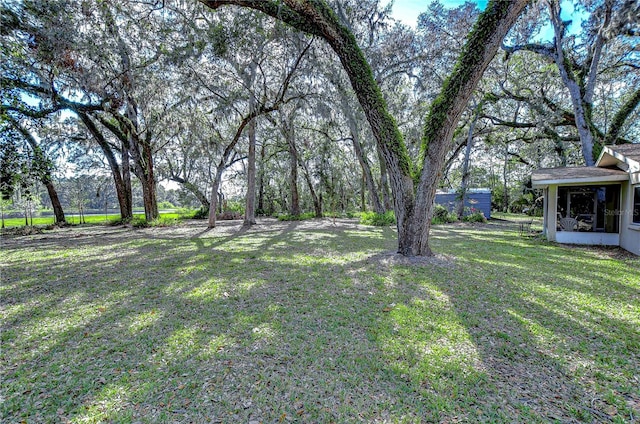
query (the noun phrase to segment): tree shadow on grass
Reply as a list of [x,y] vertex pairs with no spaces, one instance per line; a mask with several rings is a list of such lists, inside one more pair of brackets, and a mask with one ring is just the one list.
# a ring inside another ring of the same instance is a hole
[[[214,239],[197,242],[141,238],[114,253],[114,259],[104,258],[113,246],[110,242],[92,249],[83,244],[84,254],[71,260],[60,257],[32,261],[28,274],[57,275],[54,281],[25,281],[30,278],[14,269],[10,276],[23,283],[7,290],[15,304],[27,305],[29,297],[43,295],[45,301],[30,310],[20,310],[4,323],[4,353],[12,358],[4,379],[10,389],[2,411],[5,418],[41,421],[66,418],[115,421],[143,419],[150,422],[180,420],[203,422],[218,418],[228,422],[253,418],[275,421],[285,415],[323,421],[372,413],[369,394],[389,403],[387,389],[371,378],[362,369],[382,369],[375,357],[375,346],[367,338],[368,320],[353,322],[360,312],[372,309],[366,292],[358,288],[359,299],[352,301],[350,278],[343,275],[347,262],[325,257],[319,262],[302,254],[335,242],[335,234],[318,230],[306,238],[293,231],[277,232],[247,247],[249,236],[226,240],[228,251],[219,252],[220,243]],[[298,257],[292,260],[281,252],[265,252],[265,245],[286,244]],[[368,237],[345,233],[340,236],[345,246],[360,246]],[[42,252],[44,259],[49,252],[60,248],[48,245]]]
[[[81,245],[82,255],[71,258],[55,254],[67,244],[47,244],[31,262],[29,271],[11,270],[9,277],[17,280],[3,291],[15,302],[6,309],[12,318],[3,322],[3,380],[7,388],[2,412],[7,420],[47,421],[54,419],[161,422],[234,422],[290,420],[304,422],[440,422],[449,421],[533,422],[549,420],[548,409],[564,421],[578,420],[586,391],[585,384],[569,374],[570,356],[537,341],[532,329],[535,320],[561,340],[593,324],[578,322],[556,312],[552,294],[525,289],[523,268],[513,266],[512,250],[482,240],[490,248],[475,261],[469,237],[485,238],[482,232],[451,233],[436,249],[456,256],[455,266],[409,266],[380,261],[395,243],[391,229],[363,228],[347,223],[336,229],[297,223],[279,223],[256,231],[208,233],[201,237],[177,236],[171,231],[141,232],[120,244],[110,238]],[[615,329],[609,334],[596,334],[607,346],[619,340]],[[528,394],[541,375],[548,377],[535,397]],[[538,410],[541,400],[556,399],[550,408]],[[31,298],[42,298],[42,305],[28,308]],[[609,355],[608,348],[596,346],[596,354]],[[564,377],[566,389],[552,386]],[[535,246],[528,242],[519,249]]]
[[478,248],[458,264],[464,269],[463,277],[441,282],[437,285],[447,296],[472,338],[492,383],[512,414],[531,414],[541,420],[601,422],[633,420],[640,412],[640,393],[637,388],[638,365],[640,292],[640,268],[637,263],[623,263],[612,260],[594,260],[592,252],[587,251],[580,253],[534,241],[522,241],[504,236],[494,241],[495,235],[481,231],[471,233],[454,229],[445,233],[448,249],[453,252],[469,246],[469,239],[475,239]]

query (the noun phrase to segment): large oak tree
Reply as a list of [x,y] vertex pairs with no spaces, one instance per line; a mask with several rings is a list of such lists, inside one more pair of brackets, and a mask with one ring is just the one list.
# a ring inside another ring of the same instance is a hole
[[527,4],[529,0],[498,1],[492,0],[476,22],[452,72],[443,84],[440,94],[432,104],[425,124],[420,155],[415,162],[410,158],[405,143],[394,119],[387,111],[387,107],[371,69],[354,36],[325,0],[200,0],[214,10],[224,5],[234,5],[256,9],[288,24],[297,29],[324,39],[337,54],[369,123],[390,175],[398,232],[398,253],[409,256],[418,255],[429,256],[433,254],[429,245],[429,236],[434,197],[444,162],[458,121],[470,97],[507,33]]

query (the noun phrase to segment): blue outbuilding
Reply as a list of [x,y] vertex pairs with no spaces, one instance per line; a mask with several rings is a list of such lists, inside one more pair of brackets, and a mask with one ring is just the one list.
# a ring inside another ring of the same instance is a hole
[[[465,210],[476,210],[482,212],[487,219],[490,219],[491,215],[491,189],[479,188],[477,189],[468,189],[465,201]],[[455,191],[438,191],[436,194],[435,203],[443,206],[450,211],[454,211],[458,202],[459,194]]]

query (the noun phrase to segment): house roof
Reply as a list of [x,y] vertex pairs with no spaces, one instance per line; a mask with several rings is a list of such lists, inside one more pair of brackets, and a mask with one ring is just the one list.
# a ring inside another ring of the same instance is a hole
[[617,145],[605,146],[595,166],[607,167],[612,166],[616,166],[624,170],[628,170],[631,172],[636,172],[640,171],[640,144],[625,144],[621,145]]
[[629,180],[630,176],[632,180],[640,175],[640,143],[629,144],[605,146],[594,167],[564,167],[541,169],[537,170],[532,173],[532,186],[538,188],[543,188],[552,184],[557,185],[580,184],[625,181]]
[[630,175],[625,171],[618,169],[595,167],[560,167],[558,168],[549,168],[536,170],[532,174],[532,183],[533,187],[541,188],[553,184],[582,184],[606,182],[627,181]]

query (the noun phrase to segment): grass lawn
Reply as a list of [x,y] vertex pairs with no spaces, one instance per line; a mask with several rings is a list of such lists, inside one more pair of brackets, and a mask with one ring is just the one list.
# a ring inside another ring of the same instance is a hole
[[[92,214],[84,216],[84,224],[110,224],[114,223],[120,219],[120,214],[110,214],[106,216],[103,214]],[[33,226],[49,226],[55,224],[55,217],[51,216],[45,217],[36,217],[28,220],[29,224],[33,223]],[[25,217],[20,218],[5,218],[4,223],[6,228],[21,227],[25,227]],[[181,218],[180,212],[167,212],[165,213],[161,213],[159,219],[170,220],[177,220]],[[68,224],[77,225],[80,223],[78,215],[66,215],[66,221]],[[145,216],[144,213],[134,213],[134,219],[143,220]]]
[[396,242],[392,228],[362,227],[355,220],[284,222],[266,220],[249,230],[242,230],[238,222],[222,222],[214,231],[205,231],[203,221],[162,228],[70,227],[28,236],[3,237],[1,253],[0,422],[288,423],[418,422],[637,422],[640,416],[640,260],[617,249],[595,249],[560,246],[522,235],[501,222],[475,226],[460,224],[434,227],[433,247],[440,255],[434,259],[410,261],[391,254]]

